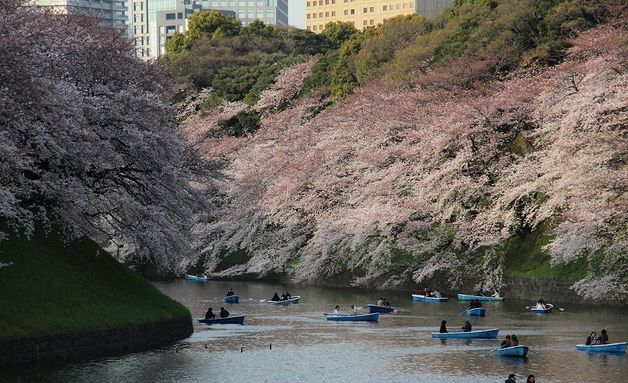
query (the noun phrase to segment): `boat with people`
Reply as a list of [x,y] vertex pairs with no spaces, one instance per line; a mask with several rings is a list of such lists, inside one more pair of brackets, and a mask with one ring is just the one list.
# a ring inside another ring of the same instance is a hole
[[197,281],[208,281],[208,278],[204,276],[200,276],[190,275],[186,274],[185,277],[186,280]]
[[370,322],[377,322],[379,319],[379,313],[371,313],[367,314],[327,314],[327,320],[334,321],[351,321],[355,322],[359,321]]
[[198,319],[198,322],[209,325],[214,324],[238,324],[243,325],[244,323],[245,315],[240,315],[238,316],[231,316],[222,318],[206,319],[202,318]]
[[239,296],[237,295],[228,295],[230,296],[225,296],[223,300],[224,300],[225,303],[239,303]]
[[526,357],[528,353],[530,347],[522,345],[516,345],[518,346],[514,346],[501,348],[494,350],[495,355],[501,356],[516,357]]
[[369,313],[389,313],[394,312],[395,308],[396,307],[386,306],[381,306],[373,304],[368,304],[367,306],[369,310]]
[[413,301],[422,302],[430,302],[434,303],[447,302],[449,298],[445,297],[429,297],[424,295],[418,294],[412,294],[412,297]]
[[534,306],[530,308],[530,312],[537,314],[544,314],[551,313],[554,307],[553,305],[548,303],[549,304],[545,304],[542,306]]
[[587,345],[583,344],[577,345],[576,348],[579,351],[597,352],[618,353],[626,353],[628,342],[615,342],[617,343]]
[[465,312],[467,316],[478,316],[483,317],[486,315],[486,311],[484,308],[480,307],[476,307],[474,308],[467,308],[465,311]]
[[476,300],[483,301],[504,301],[505,298],[500,296],[498,297],[494,296],[474,295],[462,294],[458,294],[458,300],[461,301],[472,301],[478,299]]
[[473,338],[488,339],[496,339],[500,328],[492,328],[490,329],[481,330],[465,331],[460,331],[443,333],[437,332],[432,333],[432,338],[445,339]]
[[283,305],[298,304],[300,299],[300,296],[293,296],[289,298],[284,300],[265,300],[264,302],[269,304],[278,305]]

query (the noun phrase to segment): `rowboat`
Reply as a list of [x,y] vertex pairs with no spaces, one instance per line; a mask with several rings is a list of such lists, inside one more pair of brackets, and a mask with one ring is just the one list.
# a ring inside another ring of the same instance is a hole
[[389,313],[394,311],[395,309],[394,307],[386,306],[380,306],[372,304],[368,304],[369,313]]
[[628,342],[619,342],[617,343],[604,344],[596,345],[585,345],[581,344],[576,346],[577,350],[581,351],[598,352],[621,353],[626,353],[626,350]]
[[206,281],[209,279],[206,277],[202,277],[191,275],[187,275],[186,273],[185,278],[186,280],[197,281]]
[[500,356],[517,357],[526,357],[529,350],[529,347],[521,345],[517,346],[496,349],[495,351],[494,351],[496,355]]
[[227,303],[238,303],[239,301],[239,296],[237,295],[232,295],[230,296],[225,296],[224,298],[224,302]]
[[244,321],[245,315],[241,315],[239,316],[232,316],[224,318],[206,319],[198,319],[199,322],[202,323],[209,325],[214,324],[238,324],[243,325]]
[[336,321],[360,321],[373,322],[377,322],[379,318],[379,313],[368,313],[370,314],[355,315],[335,314],[331,314],[327,315],[327,320]]
[[479,295],[481,296],[476,295],[458,294],[458,300],[461,301],[469,301],[476,300],[476,299],[480,301],[503,301],[505,297],[499,297],[487,296]]
[[417,294],[412,294],[412,297],[413,301],[432,302],[447,302],[449,298],[443,297],[439,298],[433,297],[427,297],[423,295]]
[[530,308],[530,311],[533,313],[538,314],[542,314],[551,313],[552,310],[554,306],[551,304],[546,304],[545,306],[546,308],[545,309],[541,308],[537,308],[536,306]]
[[432,333],[432,338],[444,339],[467,338],[476,338],[493,339],[497,338],[499,330],[498,328],[492,328],[494,329],[477,330],[466,332],[458,331],[460,332],[438,333]]
[[286,300],[275,301],[271,300],[266,300],[265,303],[267,303],[277,305],[281,305],[298,304],[300,299],[300,296],[292,296],[292,297]]
[[467,308],[465,311],[467,316],[478,316],[483,317],[486,315],[486,311],[484,308],[480,307],[476,308]]

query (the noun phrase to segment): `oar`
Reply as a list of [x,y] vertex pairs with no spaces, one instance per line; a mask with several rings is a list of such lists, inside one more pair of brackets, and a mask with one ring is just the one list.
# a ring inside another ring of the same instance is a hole
[[461,312],[457,315],[459,316],[466,312],[470,307],[465,308],[462,312]]
[[529,348],[528,347],[528,351],[531,352],[536,355],[541,356],[541,354],[537,352],[536,352],[533,350]]
[[483,355],[485,356],[489,355],[489,354],[494,352],[500,348],[496,348],[491,350],[485,354]]

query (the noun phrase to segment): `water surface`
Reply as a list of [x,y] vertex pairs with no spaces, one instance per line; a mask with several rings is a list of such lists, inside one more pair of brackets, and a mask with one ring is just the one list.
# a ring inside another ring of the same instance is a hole
[[[625,355],[591,354],[575,351],[575,345],[582,342],[591,330],[606,328],[612,341],[628,340],[628,308],[557,305],[565,309],[548,315],[533,315],[524,308],[533,302],[513,301],[482,303],[488,311],[488,317],[471,319],[474,329],[500,327],[500,338],[507,334],[516,334],[521,342],[541,355],[532,354],[526,359],[512,359],[485,354],[498,345],[499,340],[434,340],[429,333],[437,331],[442,319],[447,320],[450,331],[462,325],[466,317],[459,315],[467,305],[454,299],[447,303],[411,302],[410,293],[388,292],[384,293],[370,290],[287,286],[271,283],[210,281],[205,283],[178,280],[170,283],[155,283],[162,291],[187,306],[195,317],[201,317],[211,305],[216,313],[224,305],[233,315],[246,314],[245,325],[195,325],[194,334],[189,338],[170,346],[151,351],[59,365],[45,365],[0,371],[0,381],[15,382],[222,382],[338,382],[365,381],[450,383],[503,382],[509,373],[517,374],[517,382],[525,382],[524,375],[535,374],[538,382],[628,382],[628,360]],[[323,313],[332,311],[336,303],[346,310],[351,303],[364,307],[384,294],[397,309],[398,313],[381,315],[379,323],[326,322]],[[293,295],[303,296],[299,305],[275,306],[260,303],[259,299],[268,298],[276,291],[280,294],[286,286]],[[229,287],[242,297],[239,304],[222,304],[222,296]]]

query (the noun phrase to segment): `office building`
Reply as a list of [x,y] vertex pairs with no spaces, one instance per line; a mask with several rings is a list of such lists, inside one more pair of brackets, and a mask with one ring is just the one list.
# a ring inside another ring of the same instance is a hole
[[127,17],[127,0],[37,0],[33,0],[28,3],[37,7],[51,9],[55,11],[68,14],[77,13],[84,13],[97,16],[102,19],[104,25],[119,29],[126,30],[128,18]]
[[220,10],[226,10],[235,12],[237,18],[241,21],[244,26],[257,19],[262,21],[266,24],[281,25],[288,25],[289,13],[288,11],[289,7],[288,2],[291,0],[203,0],[202,4],[203,9]]
[[451,0],[338,0],[308,0],[306,4],[306,23],[307,29],[316,33],[320,33],[327,23],[339,21],[352,23],[359,30],[381,24],[387,19],[401,15],[418,14],[427,17],[434,17],[439,11],[451,5]]

